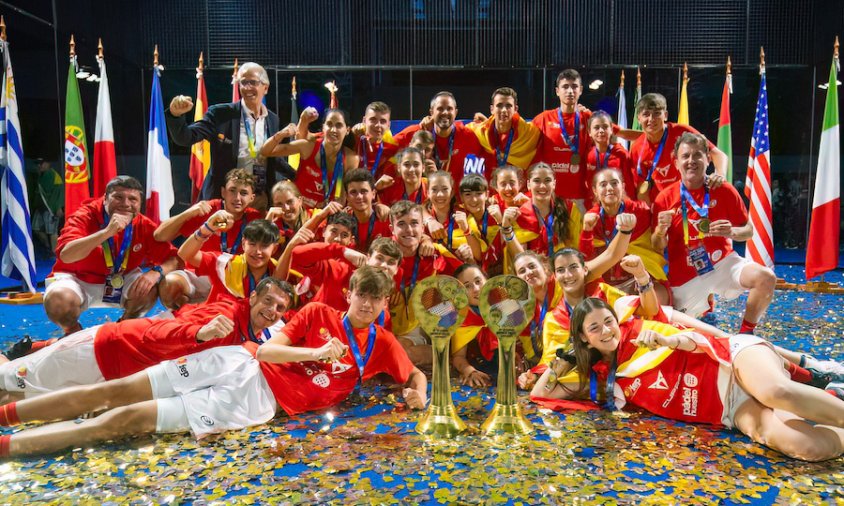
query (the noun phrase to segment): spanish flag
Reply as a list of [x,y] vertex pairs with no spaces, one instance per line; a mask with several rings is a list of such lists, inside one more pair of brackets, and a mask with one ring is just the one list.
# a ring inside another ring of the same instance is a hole
[[[527,122],[517,113],[513,116],[511,128],[515,130],[506,163],[522,168],[527,169],[534,157],[541,131],[532,124]],[[495,153],[496,147],[501,144],[494,127],[494,116],[481,123],[472,123],[467,126],[476,134],[483,148],[490,153]]]

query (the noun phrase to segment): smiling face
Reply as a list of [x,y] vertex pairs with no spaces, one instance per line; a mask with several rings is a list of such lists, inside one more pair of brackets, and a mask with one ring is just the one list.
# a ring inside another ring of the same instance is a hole
[[588,271],[577,255],[558,255],[554,261],[554,275],[557,282],[563,289],[566,295],[573,296],[580,299],[584,293],[586,275]]
[[289,308],[291,301],[289,295],[279,288],[273,285],[269,285],[264,293],[260,295],[253,291],[250,297],[250,321],[253,332],[257,333],[275,324]]
[[447,211],[450,207],[453,194],[453,187],[449,178],[444,176],[436,176],[429,178],[428,191],[429,200],[436,210],[437,209]]
[[573,107],[577,104],[582,93],[582,84],[580,80],[560,79],[555,90],[562,106]]
[[467,190],[465,191],[461,191],[461,200],[466,211],[476,216],[480,216],[484,213],[486,201],[488,196],[488,192],[481,190]]
[[511,170],[503,170],[498,172],[496,179],[496,190],[502,197],[507,205],[511,206],[516,195],[520,192],[521,188],[517,174]]
[[384,135],[390,128],[390,112],[376,112],[371,109],[367,109],[363,122],[366,129],[366,135],[370,137],[373,141],[381,141]]
[[273,206],[278,207],[282,209],[282,220],[289,225],[294,225],[297,220],[302,208],[303,202],[302,197],[289,190],[282,190],[273,194]]
[[424,166],[422,158],[417,153],[406,153],[402,156],[399,168],[399,173],[406,186],[415,188],[420,184]]
[[539,167],[532,171],[528,180],[528,188],[531,192],[534,202],[546,202],[550,201],[554,194],[555,188],[555,180],[554,175],[551,169],[546,167]]
[[524,255],[515,260],[514,265],[516,276],[524,281],[536,292],[544,288],[548,282],[548,274],[541,262],[531,255]]
[[269,85],[261,81],[262,77],[258,71],[253,69],[245,72],[239,78],[239,89],[241,97],[252,112],[257,112],[261,105],[264,97],[268,91]]
[[479,297],[482,289],[487,280],[482,271],[476,267],[465,268],[458,276],[457,279],[464,287],[467,291],[469,298],[469,304],[473,306],[479,306]]
[[675,165],[680,173],[683,184],[689,189],[696,189],[702,187],[705,181],[705,172],[711,160],[709,154],[702,148],[694,144],[684,143],[679,145],[675,155]]
[[332,224],[327,224],[324,229],[323,234],[323,242],[329,244],[333,243],[340,244],[344,246],[348,246],[351,244],[353,237],[352,231],[347,227],[338,223],[334,223]]
[[644,109],[638,113],[638,119],[643,130],[647,135],[650,140],[658,140],[663,134],[663,133],[667,119],[667,111],[664,109],[657,109],[647,108],[649,109]]
[[346,188],[347,203],[354,211],[361,212],[369,212],[372,208],[372,201],[375,195],[368,181],[356,181],[348,184]]
[[623,185],[620,174],[615,170],[610,169],[603,170],[596,175],[593,187],[593,192],[596,198],[604,207],[613,207],[617,205],[621,202],[623,193]]
[[518,109],[515,98],[511,96],[497,94],[493,96],[493,102],[490,107],[490,114],[494,117],[497,124],[509,125]]
[[456,103],[451,97],[445,96],[439,96],[433,101],[429,112],[437,129],[441,131],[445,131],[452,127],[458,111]]
[[348,132],[348,128],[345,120],[342,114],[336,111],[331,111],[326,117],[323,124],[323,131],[326,143],[336,146],[340,145]]
[[229,181],[222,190],[221,195],[225,206],[225,210],[237,217],[241,215],[245,210],[254,200],[255,196],[251,185],[239,183],[236,181]]
[[400,260],[391,256],[383,254],[379,251],[373,251],[369,256],[366,263],[367,265],[378,268],[384,271],[390,278],[394,278],[397,274]]
[[621,333],[616,319],[612,312],[604,308],[596,308],[587,315],[584,320],[580,337],[582,341],[598,351],[604,356],[608,356],[617,349],[620,341]]
[[415,254],[423,233],[422,213],[418,209],[414,209],[409,212],[401,216],[395,217],[391,219],[391,230],[404,256],[410,256]]
[[267,267],[278,244],[263,244],[251,241],[247,239],[243,239],[242,243],[243,253],[248,266],[255,269],[261,269]]
[[140,212],[140,207],[143,202],[141,192],[137,190],[125,188],[117,185],[113,190],[105,196],[104,206],[108,214],[112,215],[116,213],[134,216]]
[[358,289],[347,293],[347,299],[349,303],[348,315],[353,327],[358,328],[363,328],[373,323],[384,310],[387,304],[388,297],[378,297],[368,294],[361,293]]
[[590,121],[589,134],[593,141],[598,145],[604,146],[609,144],[612,133],[612,124],[609,119],[603,116],[596,117]]

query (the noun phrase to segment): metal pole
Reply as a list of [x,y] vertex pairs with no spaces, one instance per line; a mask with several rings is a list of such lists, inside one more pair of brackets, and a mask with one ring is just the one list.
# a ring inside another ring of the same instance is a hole
[[59,155],[59,161],[63,161],[64,145],[64,130],[62,118],[60,78],[57,35],[57,11],[56,0],[52,0],[52,5],[54,46],[54,54],[56,79],[57,101],[59,137],[60,144]]
[[[807,216],[804,234],[804,242],[807,243],[811,218],[812,207],[814,191],[813,186],[813,156],[814,142],[815,120],[816,95],[817,85],[817,67],[813,67],[812,92],[811,123],[810,134],[809,167],[808,171],[809,175],[807,211],[806,212]],[[829,83],[830,86],[835,86],[835,83]]]

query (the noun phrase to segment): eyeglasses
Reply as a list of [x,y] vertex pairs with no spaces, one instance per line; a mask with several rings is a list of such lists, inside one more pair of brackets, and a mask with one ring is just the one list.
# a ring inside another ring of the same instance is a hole
[[263,84],[261,81],[257,80],[239,80],[240,86],[253,88]]

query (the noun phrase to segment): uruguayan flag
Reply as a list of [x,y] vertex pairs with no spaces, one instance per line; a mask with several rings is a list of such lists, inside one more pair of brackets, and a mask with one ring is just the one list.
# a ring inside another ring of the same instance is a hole
[[7,42],[1,42],[0,46],[3,52],[5,70],[0,101],[0,170],[2,174],[0,185],[0,211],[2,215],[2,244],[0,244],[0,264],[3,276],[21,281],[30,292],[35,292],[35,265],[30,216],[24,170],[22,142],[15,87]]

